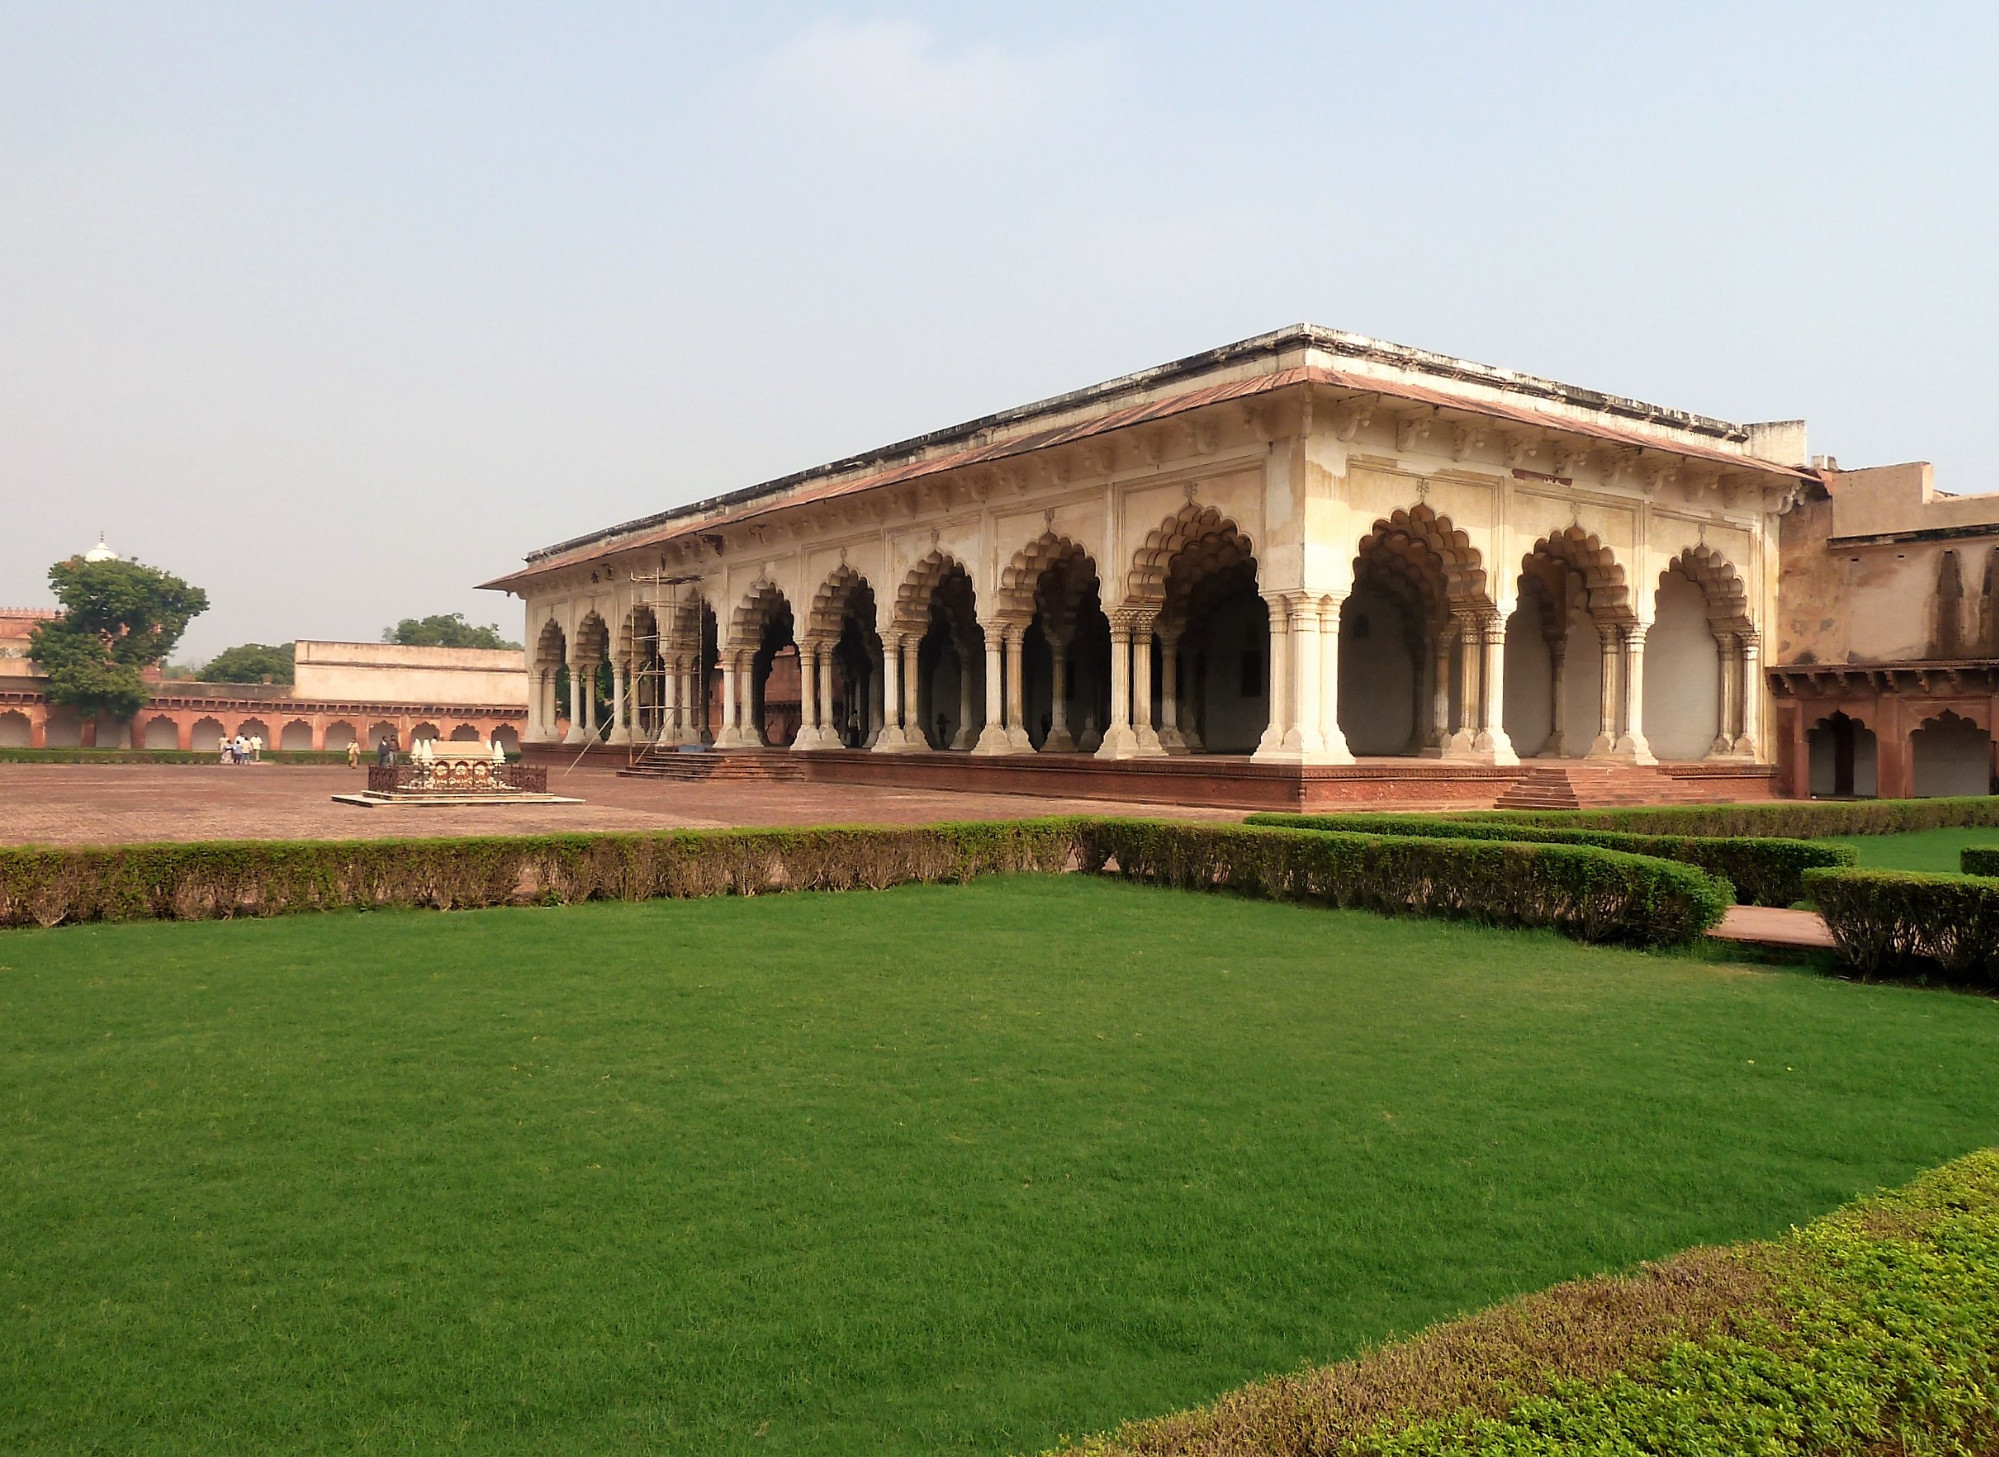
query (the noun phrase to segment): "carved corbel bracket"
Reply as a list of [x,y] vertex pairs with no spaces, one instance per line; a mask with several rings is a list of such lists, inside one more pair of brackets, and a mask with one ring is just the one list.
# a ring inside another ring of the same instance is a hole
[[1590,447],[1587,442],[1565,439],[1555,442],[1551,454],[1551,474],[1560,481],[1572,482],[1578,466],[1587,460]]
[[1432,432],[1434,424],[1434,412],[1420,412],[1397,417],[1395,424],[1396,448],[1398,454],[1407,454],[1413,451],[1418,441],[1427,439]]
[[1351,444],[1372,421],[1378,401],[1378,396],[1362,395],[1343,401],[1334,407],[1331,418],[1334,435],[1342,444]]

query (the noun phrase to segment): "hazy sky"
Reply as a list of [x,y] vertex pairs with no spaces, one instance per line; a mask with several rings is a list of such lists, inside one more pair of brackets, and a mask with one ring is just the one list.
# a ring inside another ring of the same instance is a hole
[[472,589],[540,544],[1302,319],[1740,420],[1809,417],[1814,450],[1851,464],[1930,458],[1948,489],[1999,489],[1987,440],[1999,391],[1999,6],[1036,4],[969,6],[104,5],[0,1],[0,602],[46,603],[45,567],[97,538],[206,586],[214,602],[179,656],[195,661],[236,640],[374,636],[398,616],[456,610],[520,633],[519,603]]

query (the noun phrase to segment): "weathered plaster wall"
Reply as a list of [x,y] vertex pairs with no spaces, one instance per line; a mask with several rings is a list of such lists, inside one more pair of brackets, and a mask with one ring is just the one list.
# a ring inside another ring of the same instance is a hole
[[301,640],[296,644],[294,693],[301,698],[372,703],[526,704],[529,690],[525,657],[519,650],[494,650]]
[[1868,487],[1855,477],[1892,477],[1883,472],[1851,472],[1834,479],[1840,495],[1802,502],[1781,521],[1780,532],[1779,640],[1774,661],[1783,664],[1867,664],[1988,657],[1999,653],[1999,608],[1995,608],[1995,590],[1999,590],[1999,497],[1965,499],[1982,501],[1988,524],[1963,526],[1944,539],[1839,538],[1834,529],[1843,523],[1891,524],[1908,518],[1886,510],[1859,511],[1853,500]]

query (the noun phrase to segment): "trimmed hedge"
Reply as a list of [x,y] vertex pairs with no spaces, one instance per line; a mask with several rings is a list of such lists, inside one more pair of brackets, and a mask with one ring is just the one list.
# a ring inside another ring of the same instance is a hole
[[494,905],[880,887],[914,881],[960,881],[999,871],[1107,870],[1154,883],[1408,914],[1470,917],[1501,925],[1550,926],[1584,940],[1661,945],[1688,941],[1716,923],[1732,895],[1728,886],[1689,866],[1586,846],[1363,835],[1121,820],[1049,819],[1005,823],[889,828],[586,834],[335,842],[239,842],[0,850],[0,926],[106,920],[227,918],[349,907],[471,908]]
[[0,925],[147,919],[213,919],[352,907],[465,909],[497,905],[688,897],[810,889],[878,888],[914,881],[959,881],[996,871],[1062,871],[1074,858],[1074,822],[1051,820],[897,828],[567,834],[439,839],[314,842],[248,841],[81,848],[0,850]]
[[1435,816],[1377,814],[1311,815],[1260,813],[1248,817],[1249,824],[1347,832],[1587,845],[1692,864],[1730,883],[1740,904],[1786,907],[1803,898],[1803,870],[1820,867],[1850,867],[1858,864],[1858,854],[1851,848],[1817,841],[1777,838],[1646,835],[1606,830],[1546,827],[1486,819],[1464,820]]
[[1992,877],[1999,876],[1999,846],[1965,846],[1960,851],[1960,869],[1963,874]]
[[[89,764],[184,764],[219,765],[219,751],[69,748],[65,749],[0,747],[0,763]],[[261,755],[262,762],[289,764],[346,764],[346,750],[282,750],[266,746]],[[364,747],[364,758],[372,753]]]
[[1732,804],[1661,806],[1587,810],[1466,812],[1466,817],[1523,824],[1694,836],[1745,836],[1808,839],[1816,836],[1889,834],[1940,828],[1999,826],[1999,796],[1982,796],[1904,800],[1822,801],[1766,801]]
[[1999,880],[1971,876],[1874,870],[1813,870],[1805,873],[1807,891],[1828,926],[1841,959],[1864,973],[1933,974],[1976,985],[1999,985]]
[[1078,834],[1084,870],[1099,871],[1112,863],[1124,877],[1182,888],[1225,890],[1262,898],[1305,901],[1398,914],[1472,918],[1499,925],[1551,927],[1584,941],[1666,945],[1690,942],[1718,922],[1732,898],[1732,888],[1694,867],[1594,847],[1123,820],[1079,821]]
[[1556,1453],[1756,1454],[1760,1457],[1870,1457],[1886,1453],[1969,1454],[1999,1450],[1999,1150],[1984,1150],[1929,1172],[1898,1191],[1857,1201],[1774,1242],[1694,1250],[1629,1275],[1574,1282],[1425,1332],[1351,1361],[1245,1387],[1202,1410],[1136,1423],[1070,1450],[1072,1457],[1531,1457]]

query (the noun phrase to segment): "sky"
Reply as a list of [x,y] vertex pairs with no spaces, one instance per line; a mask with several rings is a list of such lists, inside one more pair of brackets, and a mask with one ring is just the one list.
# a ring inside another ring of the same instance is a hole
[[211,595],[177,657],[196,664],[232,642],[375,638],[399,617],[457,611],[520,636],[521,603],[477,588],[540,545],[1302,320],[1742,421],[1807,417],[1813,449],[1852,465],[1930,459],[1945,490],[1999,490],[1986,438],[1999,392],[1999,7],[1790,5],[900,4],[34,4],[0,0],[0,604],[48,605],[47,565],[96,541],[180,574]]

